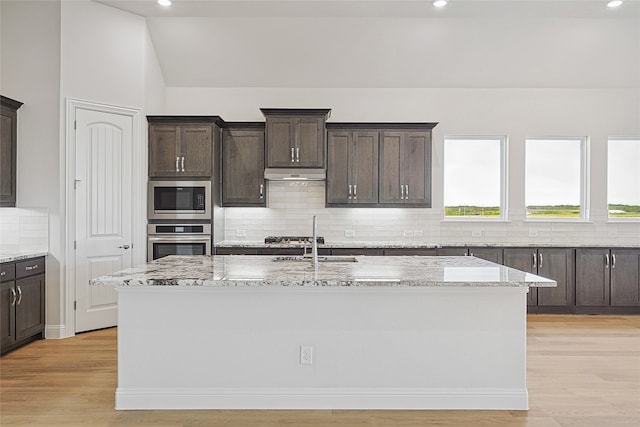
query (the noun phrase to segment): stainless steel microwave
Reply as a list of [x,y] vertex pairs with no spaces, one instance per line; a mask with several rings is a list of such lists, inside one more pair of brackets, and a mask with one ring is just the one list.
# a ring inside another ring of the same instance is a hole
[[180,220],[211,220],[211,182],[207,181],[149,181],[148,186],[148,218],[156,220],[171,220],[175,219]]

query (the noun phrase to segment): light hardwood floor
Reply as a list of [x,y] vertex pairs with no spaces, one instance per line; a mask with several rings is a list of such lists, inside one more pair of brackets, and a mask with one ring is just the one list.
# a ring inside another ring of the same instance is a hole
[[528,320],[528,386],[530,397],[530,411],[117,411],[113,409],[116,384],[116,328],[82,334],[70,339],[37,341],[0,359],[0,426],[32,425],[37,426],[322,426],[476,426],[597,427],[640,426],[640,316],[589,316],[529,315]]

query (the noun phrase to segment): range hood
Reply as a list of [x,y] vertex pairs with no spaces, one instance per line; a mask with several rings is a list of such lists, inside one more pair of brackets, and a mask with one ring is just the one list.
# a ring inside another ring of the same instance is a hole
[[324,181],[326,178],[326,170],[322,168],[312,168],[308,169],[300,168],[265,168],[264,177],[266,180],[279,181],[285,181],[289,180],[298,181],[310,180],[315,181]]

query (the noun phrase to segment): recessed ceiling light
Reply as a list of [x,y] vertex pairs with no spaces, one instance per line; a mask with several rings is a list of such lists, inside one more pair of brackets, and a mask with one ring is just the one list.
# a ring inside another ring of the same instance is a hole
[[162,6],[170,6],[172,4],[170,0],[157,0],[157,3]]
[[618,7],[623,4],[623,0],[611,0],[613,1],[609,1],[607,5],[610,8],[614,8]]
[[434,6],[437,7],[444,7],[449,2],[446,0],[435,0],[433,3]]

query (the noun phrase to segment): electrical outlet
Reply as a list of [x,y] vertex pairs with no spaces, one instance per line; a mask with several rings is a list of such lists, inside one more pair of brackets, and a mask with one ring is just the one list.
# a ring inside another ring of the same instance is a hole
[[246,237],[246,230],[243,230],[240,229],[236,230],[236,237]]
[[414,232],[414,237],[423,237],[423,235],[424,235],[422,230],[417,230],[415,231]]
[[300,364],[309,364],[309,365],[313,363],[313,346],[306,346],[302,345],[304,346],[300,346]]
[[530,237],[537,237],[538,235],[538,234],[537,230],[529,230],[528,235]]
[[404,231],[404,237],[412,237],[414,236],[414,232],[412,231]]
[[471,234],[472,234],[472,237],[482,237],[482,233],[483,234],[481,230],[473,230]]
[[355,230],[345,230],[344,232],[344,236],[347,237],[354,237],[355,235]]

